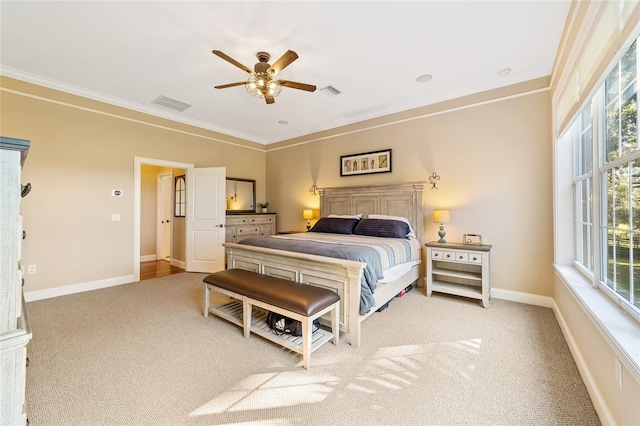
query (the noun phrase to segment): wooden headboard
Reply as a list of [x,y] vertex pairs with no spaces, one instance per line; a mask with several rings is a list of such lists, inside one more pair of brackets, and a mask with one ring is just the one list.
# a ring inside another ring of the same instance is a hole
[[369,214],[381,214],[406,217],[410,222],[420,242],[423,236],[423,223],[422,198],[425,181],[385,185],[320,188],[320,216],[325,217],[331,214],[363,214],[365,218]]

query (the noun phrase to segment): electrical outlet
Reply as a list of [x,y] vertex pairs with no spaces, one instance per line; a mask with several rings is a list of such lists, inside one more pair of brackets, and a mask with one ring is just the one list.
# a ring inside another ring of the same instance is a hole
[[616,382],[621,390],[623,388],[622,375],[622,366],[620,361],[616,358],[615,361],[615,376]]
[[37,271],[36,266],[37,265],[28,265],[27,270],[27,274],[36,274]]

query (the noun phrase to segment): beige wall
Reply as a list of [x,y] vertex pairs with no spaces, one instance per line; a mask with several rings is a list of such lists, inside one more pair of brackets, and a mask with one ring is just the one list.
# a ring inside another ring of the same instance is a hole
[[622,389],[617,385],[614,371],[615,361],[618,357],[610,345],[598,331],[583,309],[576,301],[565,284],[556,275],[554,285],[554,299],[557,306],[557,315],[564,320],[567,330],[563,330],[583,375],[601,420],[603,424],[634,425],[640,424],[640,385],[627,368],[622,367]]
[[[308,190],[315,180],[320,187],[360,185],[417,181],[426,181],[434,171],[441,177],[437,190],[426,189],[423,204],[425,214],[423,243],[437,238],[437,224],[432,223],[433,208],[450,208],[452,221],[445,226],[448,241],[462,241],[462,233],[480,233],[485,243],[492,245],[491,287],[551,297],[553,276],[552,193],[552,155],[550,98],[547,89],[523,95],[502,98],[500,92],[488,93],[469,100],[470,104],[451,109],[449,104],[443,104],[441,111],[432,111],[425,117],[397,123],[388,122],[382,127],[329,137],[309,143],[297,139],[297,145],[268,150],[267,159],[267,189],[274,211],[278,211],[278,230],[304,230],[306,222],[302,218],[302,209],[319,207],[319,197],[312,196]],[[343,155],[380,150],[392,148],[392,173],[340,177],[339,158]]]
[[[134,156],[194,164],[198,167],[226,166],[228,175],[256,179],[258,199],[265,199],[265,151],[260,145],[119,108],[3,77],[1,77],[0,126],[2,135],[30,140],[31,146],[23,172],[23,182],[32,182],[33,190],[22,202],[25,229],[28,235],[23,248],[23,265],[37,265],[37,274],[26,276],[25,292],[35,291],[132,275],[134,270],[133,186],[134,178]],[[123,197],[111,197],[110,189],[123,189]],[[121,213],[121,222],[111,222],[111,213]]]

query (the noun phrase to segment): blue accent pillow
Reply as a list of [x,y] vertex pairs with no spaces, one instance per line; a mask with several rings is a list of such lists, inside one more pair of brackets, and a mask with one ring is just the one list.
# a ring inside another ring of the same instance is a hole
[[407,239],[407,236],[410,231],[410,228],[408,224],[402,221],[395,220],[375,219],[361,219],[353,231],[353,234],[369,236],[392,238],[400,238]]
[[325,217],[319,219],[317,223],[311,228],[309,232],[337,233],[338,234],[352,234],[354,228],[358,222],[358,219],[352,218],[333,218]]

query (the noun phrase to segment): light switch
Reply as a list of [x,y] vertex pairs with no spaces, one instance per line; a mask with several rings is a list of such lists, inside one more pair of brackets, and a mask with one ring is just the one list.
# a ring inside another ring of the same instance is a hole
[[120,214],[118,213],[112,213],[111,216],[111,220],[114,221],[120,221]]

